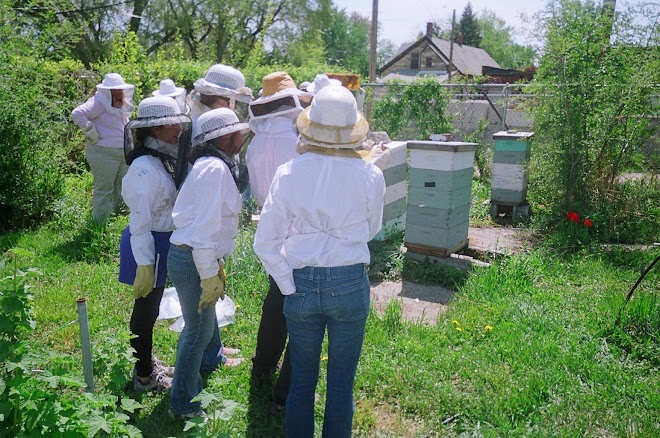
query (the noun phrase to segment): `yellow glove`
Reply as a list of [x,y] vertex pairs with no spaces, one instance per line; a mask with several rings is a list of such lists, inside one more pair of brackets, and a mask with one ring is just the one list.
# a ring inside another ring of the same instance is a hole
[[200,299],[198,310],[199,314],[205,309],[211,306],[214,306],[218,299],[224,299],[225,281],[225,277],[224,266],[221,265],[219,269],[218,275],[206,279],[202,279],[201,282],[202,293]]
[[154,265],[138,265],[137,267],[136,276],[133,285],[133,291],[135,299],[143,298],[147,297],[152,290],[153,290],[155,279]]

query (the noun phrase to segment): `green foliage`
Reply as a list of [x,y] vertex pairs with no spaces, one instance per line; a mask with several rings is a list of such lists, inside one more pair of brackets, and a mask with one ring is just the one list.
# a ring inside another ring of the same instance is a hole
[[67,122],[72,103],[80,91],[82,81],[77,77],[82,65],[69,61],[57,63],[34,58],[7,55],[0,59],[0,104],[4,110],[0,112],[0,154],[3,158],[0,162],[0,230],[29,226],[44,219],[52,210],[54,204],[62,194],[62,170],[77,168],[66,160],[69,155],[73,156],[80,134]]
[[[130,418],[123,412],[132,412],[141,406],[132,400],[125,398],[119,403],[118,397],[110,395],[92,395],[79,392],[85,385],[80,373],[73,372],[74,359],[66,354],[40,350],[34,345],[35,341],[28,343],[27,338],[35,327],[32,306],[32,296],[27,293],[27,287],[22,280],[29,273],[39,272],[32,268],[23,271],[17,268],[17,256],[33,256],[30,252],[17,248],[9,251],[13,258],[13,274],[0,280],[0,364],[0,436],[78,436],[85,435],[92,437],[99,435],[141,437],[141,431],[128,423]],[[127,356],[120,353],[124,349],[115,336],[108,335],[98,351],[97,364],[108,363],[121,363],[125,368]],[[97,371],[117,373],[115,368],[98,366]],[[116,383],[116,374],[111,374],[110,381]],[[9,283],[13,284],[11,290],[4,287]]]
[[480,25],[478,20],[474,13],[473,13],[471,4],[469,0],[463,11],[458,26],[458,30],[463,36],[463,44],[474,47],[479,47],[482,39],[480,31]]
[[330,22],[322,32],[322,38],[325,45],[327,61],[330,65],[337,65],[343,67],[351,72],[359,74],[363,77],[368,77],[369,60],[370,20],[356,13],[352,13],[349,17],[344,10],[338,10],[334,9]]
[[521,69],[533,65],[536,58],[534,47],[521,45],[514,42],[515,29],[507,24],[502,18],[497,16],[494,12],[487,9],[483,9],[480,14],[478,20],[481,37],[481,41],[479,47],[484,49],[502,68],[508,68]]
[[420,78],[409,84],[404,85],[399,81],[393,81],[388,83],[387,91],[373,103],[372,116],[374,130],[387,132],[390,138],[400,140],[426,140],[430,134],[448,133],[452,131],[452,115],[447,112],[447,106],[450,100],[450,94],[441,85],[438,81],[432,78]]
[[[644,170],[658,172],[649,165],[658,161],[658,148],[648,150],[643,146],[652,133],[651,118],[657,114],[658,106],[653,104],[651,96],[657,93],[657,73],[660,66],[659,35],[654,26],[655,19],[635,21],[634,11],[629,9],[617,14],[613,20],[609,14],[602,14],[598,4],[592,1],[558,0],[549,4],[542,27],[547,40],[537,77],[537,86],[535,90],[539,103],[534,109],[538,148],[533,155],[536,160],[535,167],[543,170],[543,177],[535,181],[540,197],[546,204],[559,205],[564,209],[576,204],[592,209],[604,202],[616,187],[618,175],[633,163],[642,163]],[[657,10],[641,3],[639,12],[648,17],[657,17]]]

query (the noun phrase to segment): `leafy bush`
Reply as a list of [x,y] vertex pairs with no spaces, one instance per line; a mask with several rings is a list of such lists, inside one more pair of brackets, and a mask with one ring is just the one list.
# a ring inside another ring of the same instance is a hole
[[603,13],[599,3],[591,0],[554,0],[548,4],[541,26],[546,42],[536,80],[535,92],[539,103],[534,108],[537,147],[534,156],[543,174],[536,182],[544,202],[568,208],[575,204],[591,208],[604,201],[615,188],[618,175],[633,163],[641,164],[646,171],[658,171],[650,167],[650,163],[657,162],[658,149],[645,151],[644,143],[651,137],[653,128],[651,121],[659,109],[652,96],[657,93],[657,72],[660,67],[659,38],[654,19],[637,21],[638,16],[658,17],[651,5],[639,4],[637,10],[627,9],[616,14]]
[[387,132],[392,139],[409,139],[426,140],[430,134],[449,133],[453,131],[451,114],[446,111],[450,98],[450,94],[441,85],[438,81],[432,78],[421,78],[403,87],[400,81],[388,82],[388,92],[373,102],[372,117],[374,121],[373,130]]
[[82,69],[81,65],[68,61],[57,63],[5,54],[0,61],[0,104],[3,109],[0,113],[0,208],[0,231],[30,226],[48,216],[54,204],[62,195],[62,175],[68,156],[77,143],[76,137],[80,135],[67,121],[71,102],[80,91],[78,71]]

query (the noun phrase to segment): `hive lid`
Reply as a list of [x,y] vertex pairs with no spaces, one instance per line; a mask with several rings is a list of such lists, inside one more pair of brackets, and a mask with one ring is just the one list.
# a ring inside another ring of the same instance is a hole
[[456,142],[420,141],[408,141],[408,150],[424,150],[437,151],[460,152],[465,152],[476,151],[478,147],[478,143],[460,142]]
[[519,140],[528,140],[534,136],[535,132],[519,131],[500,131],[493,134],[493,139]]

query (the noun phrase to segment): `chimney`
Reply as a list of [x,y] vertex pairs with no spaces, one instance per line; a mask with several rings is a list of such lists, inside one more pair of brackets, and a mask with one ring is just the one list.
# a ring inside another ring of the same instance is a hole
[[433,23],[431,22],[427,22],[426,29],[426,36],[430,38],[432,38],[433,34]]
[[463,43],[463,37],[462,33],[459,32],[456,36],[455,42],[460,45],[464,44]]

